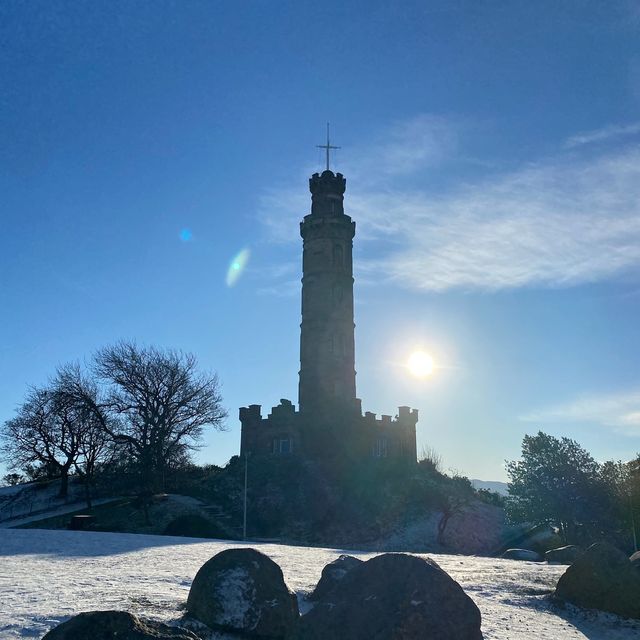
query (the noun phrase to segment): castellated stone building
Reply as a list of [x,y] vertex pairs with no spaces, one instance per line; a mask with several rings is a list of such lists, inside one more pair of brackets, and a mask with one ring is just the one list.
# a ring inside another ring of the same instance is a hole
[[400,458],[416,462],[416,425],[419,412],[406,406],[399,407],[397,416],[383,415],[379,418],[369,411],[362,414],[361,403],[356,394],[352,247],[356,224],[344,211],[343,203],[346,181],[342,174],[326,170],[321,174],[315,174],[308,180],[312,198],[311,213],[299,224],[303,243],[302,314],[300,342],[299,409],[295,408],[291,401],[283,399],[266,417],[262,417],[260,404],[239,409],[241,425],[241,455],[300,455],[310,458],[322,458],[340,455],[358,459],[366,457]]

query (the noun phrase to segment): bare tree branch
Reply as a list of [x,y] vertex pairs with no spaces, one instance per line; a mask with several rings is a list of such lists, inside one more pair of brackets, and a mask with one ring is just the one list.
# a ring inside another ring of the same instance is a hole
[[152,347],[142,348],[131,342],[122,342],[99,351],[94,358],[94,374],[107,386],[103,406],[107,412],[116,418],[107,429],[113,439],[126,444],[140,467],[143,483],[149,491],[157,489],[173,456],[186,454],[198,448],[206,426],[223,431],[226,412],[223,408],[218,379],[215,374],[198,373],[196,356],[172,350],[162,350]]

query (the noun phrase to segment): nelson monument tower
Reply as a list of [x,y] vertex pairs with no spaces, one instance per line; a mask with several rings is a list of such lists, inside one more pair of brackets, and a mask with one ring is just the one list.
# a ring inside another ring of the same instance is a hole
[[265,418],[261,414],[261,406],[255,404],[240,409],[241,433],[241,455],[299,455],[308,458],[325,458],[340,456],[354,459],[371,458],[400,458],[416,462],[416,426],[419,411],[400,405],[397,416],[383,415],[379,418],[371,412],[362,413],[361,402],[356,395],[353,250],[356,224],[344,211],[345,177],[329,169],[329,152],[333,148],[327,134],[326,153],[326,169],[320,174],[314,173],[308,182],[311,195],[311,212],[300,222],[300,234],[303,241],[298,410],[290,400],[283,399]]

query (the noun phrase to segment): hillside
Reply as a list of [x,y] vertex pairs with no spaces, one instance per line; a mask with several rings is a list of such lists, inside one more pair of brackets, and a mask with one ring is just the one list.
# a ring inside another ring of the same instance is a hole
[[470,481],[473,487],[477,490],[482,489],[490,491],[497,493],[502,496],[508,496],[508,485],[506,482],[496,481],[488,481],[477,479],[471,479]]
[[[494,555],[522,529],[507,523],[502,507],[480,501],[468,480],[449,478],[425,463],[410,468],[393,464],[324,466],[295,459],[280,460],[254,459],[251,465],[248,487],[247,531],[250,536],[291,544],[352,548],[375,551],[402,549],[408,551]],[[238,459],[233,459],[225,468],[203,469],[194,467],[175,478],[175,493],[155,495],[148,507],[147,521],[137,496],[113,493],[123,487],[104,480],[99,486],[101,498],[94,499],[92,530],[106,532],[183,535],[215,538],[236,539],[242,535],[244,466]],[[87,513],[86,506],[76,494],[83,488],[71,481],[69,500],[61,501],[57,496],[57,483],[24,485],[22,492],[13,491],[4,505],[0,502],[0,527],[24,526],[29,528],[66,529],[74,512]],[[445,531],[439,536],[438,523],[451,495],[455,501],[463,494],[463,506],[452,511]],[[201,528],[168,526],[182,516],[201,519]]]
[[[42,636],[47,630],[78,612],[95,609],[121,608],[170,622],[179,620],[194,574],[206,560],[223,549],[244,544],[194,539],[124,534],[36,530],[4,530],[0,539],[0,592],[3,596],[0,611],[0,637],[4,640]],[[430,554],[458,582],[480,607],[483,618],[482,629],[486,640],[631,640],[640,634],[640,623],[623,620],[615,616],[554,606],[547,597],[565,567],[494,559]],[[251,543],[279,563],[289,586],[296,591],[302,607],[308,607],[303,598],[315,586],[324,565],[339,556],[340,550]],[[365,558],[376,554],[360,553]]]

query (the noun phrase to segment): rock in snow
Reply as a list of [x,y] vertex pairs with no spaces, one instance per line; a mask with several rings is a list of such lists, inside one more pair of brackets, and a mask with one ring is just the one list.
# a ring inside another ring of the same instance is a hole
[[312,593],[307,597],[311,601],[315,601],[324,600],[351,569],[362,563],[362,560],[349,555],[342,555],[335,560],[327,565],[323,568],[320,580]]
[[267,556],[251,548],[225,550],[217,554],[201,567],[192,583],[187,602],[187,612],[213,629],[243,632],[258,636],[278,638],[286,636],[292,629],[299,616],[296,596],[288,589],[279,566]]
[[199,640],[197,636],[189,631],[166,625],[162,623],[143,620],[132,614],[121,611],[94,611],[79,614],[53,629],[44,636],[43,640]]
[[431,560],[403,554],[383,554],[353,567],[335,586],[328,600],[320,603],[300,619],[296,639],[303,640],[369,640],[375,639],[408,640],[431,638],[442,640],[482,640],[481,615],[476,605],[450,576]]
[[583,549],[576,545],[568,545],[565,546],[549,550],[545,553],[544,558],[547,562],[571,565],[583,551]]
[[502,554],[501,558],[506,559],[537,562],[542,562],[544,558],[538,553],[534,551],[526,549],[508,549]]
[[640,573],[634,567],[627,556],[622,552],[608,543],[596,543],[587,549],[566,571],[559,579],[555,593],[556,597],[582,607],[610,612],[626,617],[640,619]]

